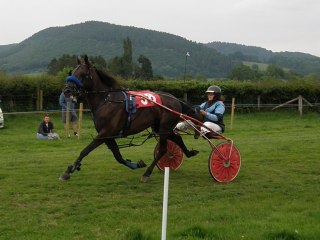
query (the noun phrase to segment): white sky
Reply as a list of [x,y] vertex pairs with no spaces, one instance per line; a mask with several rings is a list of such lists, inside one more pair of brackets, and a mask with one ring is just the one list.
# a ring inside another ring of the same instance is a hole
[[62,26],[93,20],[128,26],[132,26],[175,34],[190,40],[203,43],[215,41],[229,42],[261,47],[274,51],[294,51],[309,53],[320,57],[320,0],[134,0],[50,0],[2,0],[0,6],[0,45],[3,45],[20,42],[41,30],[49,27]]

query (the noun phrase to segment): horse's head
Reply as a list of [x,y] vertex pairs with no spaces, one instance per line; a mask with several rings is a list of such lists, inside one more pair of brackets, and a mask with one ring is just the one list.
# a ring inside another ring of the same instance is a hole
[[63,90],[64,93],[67,97],[72,96],[77,96],[83,91],[89,92],[100,91],[111,89],[114,89],[117,85],[117,81],[110,76],[96,69],[89,61],[87,55],[85,55],[83,60],[79,58],[77,60],[77,67],[72,71],[70,75],[66,80],[66,84]]
[[92,82],[91,78],[92,78],[91,72],[93,67],[89,61],[87,56],[86,55],[82,61],[78,56],[77,63],[77,67],[70,72],[68,77],[66,78],[66,82],[65,86],[62,91],[65,95],[66,97],[75,96],[75,97],[80,95],[83,89],[87,91],[92,89]]

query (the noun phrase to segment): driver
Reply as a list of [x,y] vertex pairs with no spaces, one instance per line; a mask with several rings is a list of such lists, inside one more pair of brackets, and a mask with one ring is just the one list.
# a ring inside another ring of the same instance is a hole
[[[224,131],[225,125],[223,121],[223,117],[225,112],[225,108],[224,104],[221,99],[221,91],[220,87],[215,85],[208,87],[206,92],[208,101],[204,102],[199,106],[195,109],[197,113],[201,114],[203,118],[203,125],[210,129],[214,132],[219,133],[223,133]],[[198,128],[191,120],[181,122],[176,125],[176,129],[179,130],[184,131],[188,129],[195,129],[191,126]],[[202,134],[206,135],[206,137],[211,138],[215,135],[206,128],[202,126],[200,130]],[[196,130],[195,138],[199,138],[199,134]]]

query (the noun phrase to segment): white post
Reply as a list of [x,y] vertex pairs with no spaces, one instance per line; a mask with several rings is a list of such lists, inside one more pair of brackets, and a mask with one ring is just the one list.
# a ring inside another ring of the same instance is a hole
[[163,208],[162,225],[162,235],[161,240],[166,240],[166,235],[167,221],[167,217],[168,199],[168,195],[169,177],[169,167],[165,167],[164,184],[163,204]]
[[233,129],[234,115],[235,103],[235,99],[233,96],[232,100],[231,113],[230,127],[231,131]]

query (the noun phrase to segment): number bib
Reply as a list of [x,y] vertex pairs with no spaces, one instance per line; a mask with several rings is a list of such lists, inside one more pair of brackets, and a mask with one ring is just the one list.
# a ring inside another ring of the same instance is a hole
[[[136,108],[151,107],[156,106],[156,104],[154,102],[161,104],[162,104],[161,99],[159,95],[153,92],[146,90],[142,91],[129,91],[128,94],[130,94],[134,95],[136,104]],[[141,96],[136,96],[139,95]],[[142,96],[144,97],[139,97]],[[150,100],[152,101],[149,101]]]

